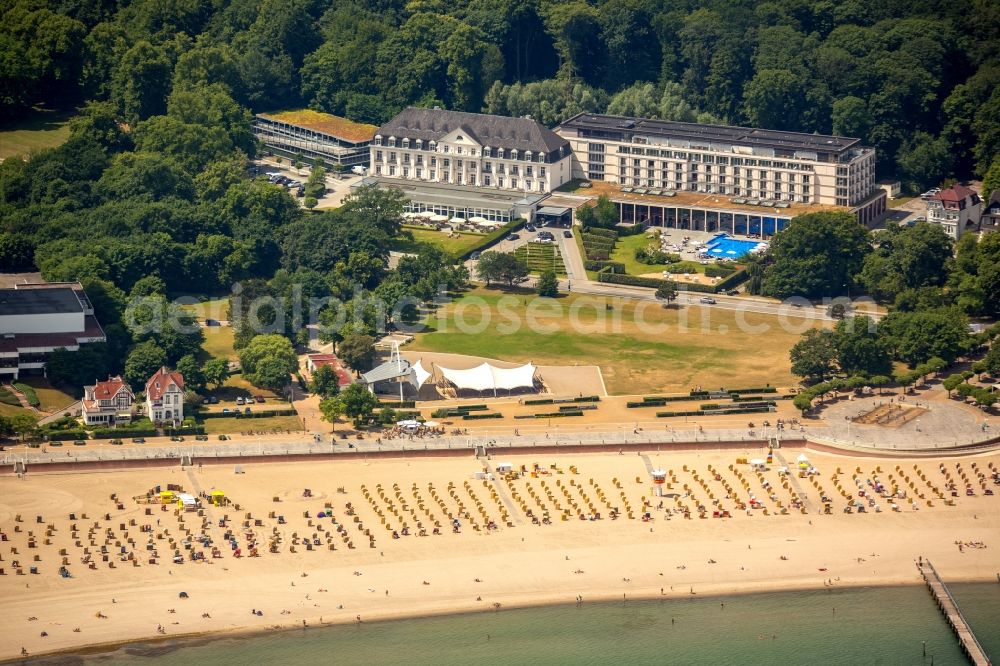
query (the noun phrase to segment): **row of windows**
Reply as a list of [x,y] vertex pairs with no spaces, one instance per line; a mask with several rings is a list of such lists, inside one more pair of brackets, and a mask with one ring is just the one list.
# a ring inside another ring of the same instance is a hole
[[[449,171],[444,171],[439,174],[437,170],[425,170],[421,168],[415,168],[412,172],[409,167],[402,167],[399,171],[395,165],[391,165],[384,171],[382,165],[375,165],[375,175],[385,175],[407,179],[413,178],[423,180],[453,184],[476,186],[478,181],[477,173],[470,172],[465,174],[457,173],[453,176]],[[545,182],[528,178],[521,179],[513,176],[508,178],[503,175],[495,175],[486,172],[482,176],[482,187],[496,187],[502,189],[522,189],[526,191],[532,191],[545,192]]]
[[[525,151],[522,153],[515,149],[506,150],[502,148],[493,149],[489,147],[482,147],[482,157],[495,157],[499,159],[504,159],[545,162],[547,157],[544,152]],[[424,150],[423,140],[417,139],[411,144],[410,139],[405,138],[398,142],[394,137],[390,137],[385,145],[389,147],[400,147],[404,149],[414,148],[418,150]],[[444,144],[439,147],[435,141],[429,141],[426,149],[433,152],[451,153],[451,146]],[[476,157],[479,150],[475,147],[454,146],[454,154],[468,154]],[[382,138],[377,136],[374,141],[374,145],[383,146]]]
[[[495,172],[501,174],[507,173],[508,167],[511,175],[520,175],[521,166],[517,164],[507,165],[503,163],[482,162],[481,167],[482,172]],[[440,164],[446,169],[451,168],[452,164],[459,170],[467,169],[473,171],[480,168],[480,162],[476,160],[466,160],[446,158],[440,158]],[[535,173],[535,167],[531,165],[523,165],[524,175],[532,178]],[[424,155],[419,154],[414,156],[413,164],[420,167],[425,165]],[[397,152],[389,152],[387,163],[392,164],[399,164]],[[402,165],[411,165],[411,153],[402,153]],[[430,167],[435,168],[439,165],[439,158],[431,155],[428,161]],[[375,151],[375,162],[380,163],[384,161],[383,151]],[[547,167],[541,166],[537,168],[539,177],[544,178],[547,173]]]
[[619,146],[617,152],[621,154],[674,159],[697,163],[750,166],[757,167],[779,168],[789,170],[804,171],[814,171],[813,166],[809,164],[802,164],[795,162],[785,162],[766,159],[720,156],[701,153],[648,148],[640,148],[629,146]]
[[[644,174],[652,177],[656,171],[655,163],[651,160],[647,162],[647,166],[643,169],[641,164],[642,160],[635,159],[631,168],[633,175],[643,175],[639,173],[644,170]],[[772,180],[777,183],[782,182],[784,178],[781,172],[772,172],[756,169],[756,177],[761,180]],[[718,175],[724,180],[727,173],[727,167],[719,166],[714,172],[711,165],[705,165],[703,172],[706,176],[711,177]],[[694,170],[686,172],[682,170],[680,164],[676,164],[674,170],[674,178],[681,178],[685,172],[693,179],[697,179],[700,171]],[[746,178],[754,178],[755,171],[750,169],[743,170],[734,166],[732,175],[737,178],[742,175]],[[668,164],[660,163],[660,171],[663,178],[670,178]],[[620,158],[619,168],[624,172],[629,168],[624,158]],[[801,174],[801,182],[808,184],[811,179],[810,174]],[[590,170],[604,170],[604,164],[596,165],[591,164]],[[796,174],[788,174],[788,181],[793,182],[797,181]]]
[[729,186],[714,186],[702,184],[684,184],[667,182],[650,179],[632,178],[622,178],[620,184],[638,187],[707,193],[711,193],[735,196],[754,197],[762,199],[768,199],[806,202],[810,200],[811,193],[809,187],[804,187],[801,193],[793,191],[788,192],[776,191],[765,189],[755,189],[751,187]]

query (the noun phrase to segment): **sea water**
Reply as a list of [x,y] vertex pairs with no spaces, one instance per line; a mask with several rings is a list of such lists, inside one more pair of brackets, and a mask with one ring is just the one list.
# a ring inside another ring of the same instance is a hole
[[[213,666],[257,664],[312,664],[363,665],[396,663],[445,665],[598,664],[737,664],[743,666],[782,664],[824,665],[911,664],[943,666],[967,663],[952,632],[925,587],[888,587],[772,593],[722,597],[694,597],[683,599],[593,603],[546,607],[314,628],[203,642],[130,646],[112,654],[86,657],[87,663],[162,666]],[[953,594],[993,660],[1000,656],[1000,585],[992,584],[952,585]]]

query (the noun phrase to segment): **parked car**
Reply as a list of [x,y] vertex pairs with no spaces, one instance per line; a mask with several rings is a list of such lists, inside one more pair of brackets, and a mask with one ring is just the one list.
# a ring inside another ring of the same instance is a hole
[[510,241],[515,241],[519,239],[519,235],[515,233],[512,233],[507,236],[507,240]]
[[242,396],[236,398],[236,405],[242,405],[244,404],[244,400]]
[[713,298],[709,297],[705,296],[707,297],[702,297],[699,299],[700,303],[705,304],[716,304],[716,300]]
[[218,404],[219,401],[217,397],[213,396],[212,395],[209,399],[212,405],[213,404]]
[[182,436],[175,436],[177,435],[170,437],[171,441],[178,442],[182,442],[186,439]]
[[252,411],[250,407],[246,407],[244,411],[244,413],[248,415],[252,413]]
[[195,439],[198,441],[208,441],[208,435],[201,434],[203,435],[196,435]]
[[525,230],[529,232],[534,232],[536,231],[536,227],[534,225],[530,224],[526,224],[525,226]]
[[222,413],[224,414],[228,414],[230,411],[230,409],[228,408],[223,408]]
[[265,396],[261,395],[258,395],[253,397],[257,403],[264,403],[266,400]]
[[[76,446],[84,446],[86,445],[86,441],[82,440],[74,440],[73,444]],[[50,445],[61,445],[61,443],[51,442]]]
[[471,260],[477,260],[481,257],[481,252],[477,251],[470,253],[469,258]]
[[137,437],[132,439],[132,443],[139,444],[143,444],[145,443],[145,439],[141,437]]
[[573,238],[573,236],[572,231],[567,229],[563,231],[563,237],[569,239]]
[[218,435],[218,440],[221,441],[227,441],[230,439],[228,435],[223,434],[219,434],[221,435]]
[[[110,445],[123,445],[123,440],[119,439],[112,439],[110,443],[112,444]],[[76,444],[76,442],[73,443]]]

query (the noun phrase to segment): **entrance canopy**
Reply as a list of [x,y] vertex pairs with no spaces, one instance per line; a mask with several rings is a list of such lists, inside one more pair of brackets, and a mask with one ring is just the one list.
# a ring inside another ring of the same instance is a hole
[[543,206],[536,211],[536,215],[542,215],[546,216],[559,217],[571,212],[571,209],[567,207]]
[[514,368],[500,368],[486,362],[471,369],[457,370],[437,366],[444,377],[459,389],[469,389],[479,391],[503,389],[508,390],[520,388],[533,388],[536,366],[530,363]]

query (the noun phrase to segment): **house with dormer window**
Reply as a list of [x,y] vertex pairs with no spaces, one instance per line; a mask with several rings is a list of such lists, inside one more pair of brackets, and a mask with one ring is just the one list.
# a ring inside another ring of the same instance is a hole
[[146,382],[146,410],[148,418],[155,423],[170,423],[179,424],[183,419],[184,380],[181,374],[175,371],[169,371],[166,367],[162,367]]
[[84,386],[84,396],[81,402],[81,413],[85,425],[114,425],[120,422],[129,422],[132,417],[132,409],[135,402],[135,396],[127,383],[120,376],[110,377],[105,381],[98,381],[92,386]]

